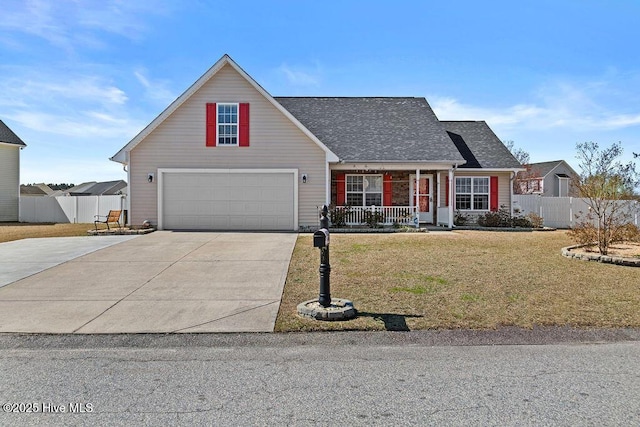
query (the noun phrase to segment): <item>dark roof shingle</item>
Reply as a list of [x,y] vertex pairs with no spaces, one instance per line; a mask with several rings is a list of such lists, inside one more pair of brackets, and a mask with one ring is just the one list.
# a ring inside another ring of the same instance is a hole
[[0,119],[0,143],[14,144],[20,146],[26,146],[26,144]]
[[522,168],[522,166],[484,121],[441,121],[444,127],[457,148],[468,162],[459,168],[507,169]]
[[453,144],[425,98],[397,97],[276,97],[274,98],[323,143],[342,160],[350,162],[396,162],[429,161],[460,162],[464,159]]

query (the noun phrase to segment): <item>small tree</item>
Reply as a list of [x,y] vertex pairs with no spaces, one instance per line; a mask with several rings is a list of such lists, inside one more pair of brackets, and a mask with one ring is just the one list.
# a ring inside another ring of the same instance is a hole
[[526,170],[517,173],[516,177],[513,181],[513,190],[514,194],[524,194],[527,192],[523,190],[521,183],[526,181],[528,179],[534,177],[537,172],[532,170],[530,165],[530,156],[528,152],[520,148],[516,148],[513,140],[507,140],[502,142],[509,150],[514,157]]
[[593,142],[577,143],[577,157],[582,172],[579,178],[573,183],[578,191],[581,197],[585,198],[590,212],[578,214],[578,223],[569,233],[579,243],[596,243],[600,254],[606,255],[612,242],[624,240],[628,233],[629,226],[633,220],[633,212],[632,208],[635,187],[640,183],[640,176],[635,169],[635,164],[631,162],[624,164],[617,159],[623,154],[621,143],[613,143],[611,147],[601,150],[598,144]]

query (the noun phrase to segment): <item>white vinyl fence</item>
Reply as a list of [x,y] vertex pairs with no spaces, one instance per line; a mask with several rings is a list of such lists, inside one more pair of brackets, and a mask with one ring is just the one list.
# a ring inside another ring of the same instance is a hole
[[20,221],[24,222],[41,223],[45,222],[58,223],[93,223],[96,215],[106,216],[110,210],[123,210],[128,209],[126,196],[110,195],[108,196],[60,196],[56,197],[36,196],[24,196],[20,197]]
[[[543,197],[536,195],[514,195],[514,207],[519,207],[524,214],[532,212],[542,217],[544,221],[544,226],[556,228],[572,228],[576,223],[576,215],[582,212],[586,214],[590,209],[585,199],[569,197]],[[629,202],[633,220],[635,225],[639,225],[640,207],[640,202]]]

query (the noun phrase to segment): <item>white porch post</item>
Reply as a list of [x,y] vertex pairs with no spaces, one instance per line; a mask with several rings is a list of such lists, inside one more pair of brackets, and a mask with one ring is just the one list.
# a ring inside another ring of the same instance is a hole
[[453,190],[455,185],[453,169],[451,168],[449,171],[449,187],[447,190],[449,193],[448,219],[448,227],[453,229],[454,209],[455,201],[454,196],[454,192]]
[[331,172],[329,162],[327,161],[325,166],[326,170],[325,174],[326,180],[325,197],[327,206],[330,206],[331,202]]
[[415,196],[414,203],[416,211],[415,210],[416,220],[416,228],[419,228],[420,206],[419,200],[420,200],[419,196],[420,196],[420,171],[419,167],[416,171],[415,193]]

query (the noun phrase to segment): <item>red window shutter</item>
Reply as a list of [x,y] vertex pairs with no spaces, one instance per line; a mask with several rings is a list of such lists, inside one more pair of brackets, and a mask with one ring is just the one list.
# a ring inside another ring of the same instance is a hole
[[490,210],[493,211],[497,211],[498,209],[498,177],[496,176],[491,176],[490,179]]
[[383,206],[392,206],[392,178],[391,174],[384,174],[383,177]]
[[346,199],[346,195],[345,174],[343,173],[337,173],[336,176],[336,205],[341,206],[345,204]]
[[239,130],[238,128],[239,135],[239,147],[248,147],[249,145],[249,103],[239,103]]
[[449,206],[450,188],[450,184],[448,175],[445,179],[445,206]]
[[216,107],[216,103],[206,103],[206,146],[215,147],[216,145],[216,118],[217,112]]

